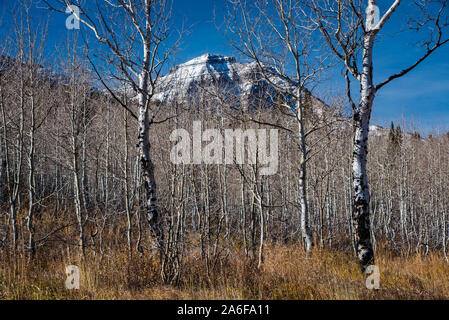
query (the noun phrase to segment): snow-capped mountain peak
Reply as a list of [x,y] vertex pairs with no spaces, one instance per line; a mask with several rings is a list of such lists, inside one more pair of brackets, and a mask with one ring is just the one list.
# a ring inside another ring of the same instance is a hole
[[257,63],[239,63],[236,58],[220,55],[216,55],[207,53],[174,67],[163,77],[160,80],[154,99],[165,102],[176,100],[186,100],[205,92],[202,89],[214,87],[232,92],[238,97],[246,97],[263,92],[268,95],[272,92],[274,88],[270,87],[267,82],[263,80],[258,67]]

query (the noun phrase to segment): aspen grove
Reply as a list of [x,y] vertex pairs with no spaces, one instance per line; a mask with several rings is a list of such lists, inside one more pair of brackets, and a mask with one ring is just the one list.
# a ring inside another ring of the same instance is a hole
[[[436,128],[428,135],[418,123],[394,118],[382,127],[370,123],[371,112],[376,106],[376,94],[391,81],[412,72],[449,41],[446,30],[449,25],[449,1],[417,1],[422,17],[412,17],[417,29],[432,23],[433,31],[423,40],[422,53],[412,65],[377,84],[372,77],[380,61],[373,60],[378,36],[402,8],[401,0],[389,1],[387,11],[375,17],[376,0],[308,1],[232,1],[223,34],[254,70],[248,77],[260,90],[244,96],[221,77],[199,81],[187,89],[182,99],[158,99],[166,74],[176,74],[183,65],[168,69],[182,43],[182,32],[171,27],[171,1],[159,0],[105,1],[100,9],[72,0],[44,0],[49,13],[63,15],[69,5],[80,9],[75,17],[81,24],[52,56],[47,53],[48,28],[42,22],[38,28],[30,14],[34,1],[23,1],[15,14],[15,24],[8,36],[3,36],[0,51],[0,261],[0,299],[6,290],[5,266],[28,266],[38,271],[49,270],[48,264],[68,259],[82,265],[109,266],[108,276],[98,272],[98,277],[121,277],[115,267],[127,274],[124,286],[137,288],[159,284],[181,289],[196,281],[209,289],[234,272],[262,274],[271,268],[279,252],[293,252],[285,262],[293,263],[297,253],[305,262],[325,259],[326,253],[363,273],[369,265],[386,264],[384,257],[436,257],[447,267],[449,238],[449,133]],[[321,82],[319,75],[331,75],[343,83],[343,92],[329,94],[324,102],[313,88]],[[289,297],[288,291],[264,293],[263,283],[255,290],[249,289],[237,297]],[[169,88],[175,88],[186,78],[172,76]],[[361,88],[358,96],[351,91],[353,81]],[[218,147],[211,152],[207,145],[213,141]],[[227,291],[218,297],[236,297]],[[205,56],[206,63],[219,58]],[[195,267],[201,275],[193,279]],[[240,263],[242,269],[228,269]]]

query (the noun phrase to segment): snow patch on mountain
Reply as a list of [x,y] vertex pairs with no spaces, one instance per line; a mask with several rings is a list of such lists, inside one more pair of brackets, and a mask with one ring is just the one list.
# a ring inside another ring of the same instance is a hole
[[[169,71],[168,74],[159,79],[159,82],[153,99],[164,102],[192,100],[192,97],[198,98],[198,96],[217,89],[221,92],[233,93],[235,97],[243,98],[247,98],[251,96],[264,96],[268,101],[275,96],[275,90],[274,86],[264,79],[261,73],[259,66],[255,62],[243,64],[239,62],[233,57],[229,57],[221,55],[205,54],[184,63],[176,66]],[[274,75],[269,79],[278,86],[282,88],[286,88],[290,86],[286,81]]]

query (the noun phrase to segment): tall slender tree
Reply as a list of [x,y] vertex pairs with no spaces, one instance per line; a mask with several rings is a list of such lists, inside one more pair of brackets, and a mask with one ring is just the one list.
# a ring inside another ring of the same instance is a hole
[[[157,189],[150,137],[150,128],[154,124],[160,108],[155,105],[152,100],[160,74],[164,66],[178,44],[179,38],[171,42],[169,24],[171,16],[171,2],[167,0],[126,0],[106,1],[94,8],[77,0],[43,0],[48,4],[49,8],[64,13],[66,8],[70,9],[75,19],[87,28],[98,42],[100,46],[106,47],[107,51],[102,57],[98,46],[91,46],[90,50],[95,53],[97,59],[89,58],[93,68],[102,83],[114,99],[129,112],[139,125],[138,140],[138,147],[140,158],[141,172],[145,189],[145,212],[156,247],[162,255],[164,251],[164,233],[160,211],[158,203]],[[137,115],[132,111],[132,107],[126,103],[112,90],[111,83],[106,80],[107,74],[101,66],[107,65],[112,74],[112,78],[125,83],[135,91],[138,105]]]
[[[357,254],[362,271],[368,266],[374,264],[374,254],[371,241],[370,218],[370,196],[367,172],[368,137],[371,114],[375,97],[379,90],[392,81],[405,75],[414,69],[439,48],[449,42],[446,32],[448,25],[448,0],[432,0],[415,1],[418,12],[410,22],[412,27],[419,32],[425,26],[432,25],[432,30],[428,38],[424,42],[424,53],[408,67],[390,76],[376,85],[373,80],[374,70],[373,54],[376,38],[402,2],[401,0],[394,0],[384,14],[380,16],[380,11],[376,0],[348,0],[326,1],[313,0],[308,2],[309,7],[314,15],[315,26],[321,31],[323,38],[338,59],[344,63],[345,67],[344,73],[347,84],[347,96],[353,110],[353,141],[352,174],[353,199],[352,218]],[[351,94],[351,75],[360,85],[360,97],[358,103],[355,103]]]
[[239,0],[230,2],[233,8],[228,14],[227,22],[229,31],[227,37],[232,46],[255,63],[264,80],[270,84],[275,89],[279,104],[285,114],[295,117],[297,128],[298,159],[299,187],[300,227],[306,251],[310,250],[313,245],[313,238],[310,226],[310,212],[307,189],[307,163],[313,154],[312,145],[308,138],[313,132],[323,127],[324,117],[315,122],[310,121],[311,117],[306,118],[307,109],[313,110],[309,89],[314,87],[318,82],[320,74],[331,66],[328,56],[321,45],[316,40],[316,30],[310,28],[313,24],[304,10],[304,5],[302,1],[273,0],[267,1],[251,1]]

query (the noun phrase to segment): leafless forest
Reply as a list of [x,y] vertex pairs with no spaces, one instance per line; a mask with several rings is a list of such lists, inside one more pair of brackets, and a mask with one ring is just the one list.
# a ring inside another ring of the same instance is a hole
[[[24,0],[15,13],[15,26],[1,44],[0,92],[0,298],[291,298],[295,299],[388,298],[448,298],[449,176],[449,132],[425,135],[417,124],[395,120],[385,128],[370,125],[370,118],[377,91],[398,77],[405,77],[447,42],[448,1],[416,1],[421,16],[412,17],[422,44],[422,55],[410,66],[376,85],[373,81],[374,38],[404,4],[392,0],[378,22],[365,7],[377,5],[374,0],[230,2],[228,15],[219,27],[236,51],[256,66],[257,78],[272,90],[243,97],[217,79],[197,83],[193,94],[185,94],[182,99],[155,100],[171,61],[182,43],[182,33],[171,29],[170,4],[162,0],[102,1],[99,7],[63,0],[43,2],[51,14],[64,15],[67,5],[77,6],[74,19],[81,24],[69,39],[62,39],[57,52],[50,57],[45,46],[48,31],[44,24],[34,25],[29,10],[36,3]],[[191,132],[194,121],[201,121],[203,129],[278,129],[278,169],[274,175],[260,175],[260,164],[174,164],[170,157],[175,142],[168,138],[177,127]],[[322,75],[336,68],[345,70],[340,76],[346,90],[323,103],[313,90]],[[65,265],[78,265],[81,270],[81,290],[65,289]],[[381,266],[380,290],[366,289],[364,271],[371,265]],[[360,95],[350,91],[351,81],[360,85]],[[172,79],[172,88],[185,79]],[[420,28],[432,24],[431,33]],[[273,77],[278,77],[287,85],[281,86]]]

